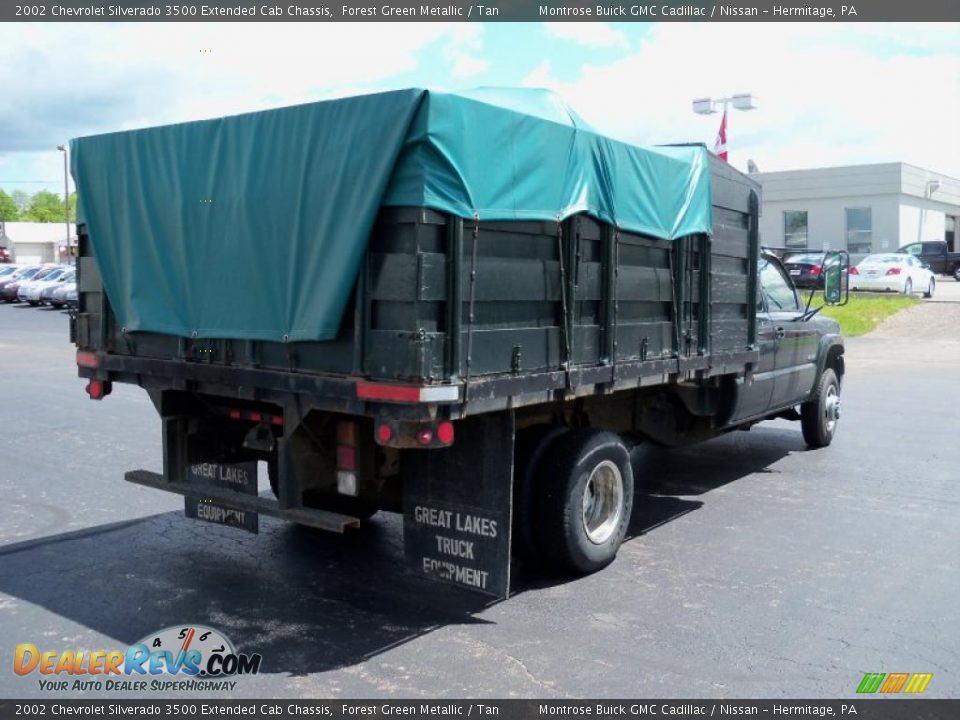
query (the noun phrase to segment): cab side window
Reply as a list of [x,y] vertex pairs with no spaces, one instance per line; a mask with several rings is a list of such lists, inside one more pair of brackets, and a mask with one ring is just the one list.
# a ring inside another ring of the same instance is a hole
[[761,258],[759,264],[759,273],[762,292],[766,302],[767,308],[770,312],[799,311],[799,305],[795,290],[778,265],[765,258]]
[[921,243],[913,243],[903,247],[902,252],[909,254],[913,256],[917,256],[921,254],[922,250]]

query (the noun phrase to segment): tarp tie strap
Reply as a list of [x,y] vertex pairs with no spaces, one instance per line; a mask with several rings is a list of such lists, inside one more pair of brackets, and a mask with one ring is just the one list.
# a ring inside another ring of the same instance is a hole
[[[477,270],[477,252],[479,232],[479,213],[475,213],[472,235],[472,249],[468,311],[468,330],[464,390],[464,406],[469,400],[471,362],[472,364],[473,335],[475,316],[475,305]],[[454,312],[461,312],[458,307]]]

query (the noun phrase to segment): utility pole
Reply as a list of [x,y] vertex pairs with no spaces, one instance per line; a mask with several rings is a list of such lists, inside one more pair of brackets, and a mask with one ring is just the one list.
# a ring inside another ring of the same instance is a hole
[[69,215],[69,198],[68,175],[68,165],[67,146],[58,144],[57,149],[63,153],[64,183],[65,230],[66,232],[65,240],[66,260],[68,265],[71,264],[70,224]]

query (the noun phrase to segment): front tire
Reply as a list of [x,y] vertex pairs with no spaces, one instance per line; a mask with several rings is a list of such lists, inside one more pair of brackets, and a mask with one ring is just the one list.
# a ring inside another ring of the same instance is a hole
[[570,430],[561,441],[552,445],[551,456],[543,459],[538,472],[538,483],[541,499],[537,514],[538,545],[542,555],[549,564],[560,571],[585,574],[597,571],[611,563],[624,539],[629,524],[633,498],[633,475],[628,451],[619,437],[612,433],[593,429]]
[[931,276],[928,286],[927,290],[924,294],[924,298],[931,298],[934,296],[935,288],[935,280]]
[[810,448],[819,448],[828,446],[832,442],[840,415],[840,384],[833,369],[827,368],[823,372],[818,383],[816,391],[811,399],[801,405],[801,426],[804,439]]
[[953,268],[953,276],[956,281],[960,282],[960,263]]
[[903,291],[903,295],[907,296],[911,295],[913,291],[912,279],[908,278],[905,283]]

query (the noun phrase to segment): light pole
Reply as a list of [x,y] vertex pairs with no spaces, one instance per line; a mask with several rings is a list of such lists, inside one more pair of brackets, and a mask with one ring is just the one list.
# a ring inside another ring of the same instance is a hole
[[731,104],[734,109],[746,111],[756,109],[753,94],[746,93],[718,98],[705,98],[693,99],[692,104],[693,112],[702,115],[716,114],[718,106],[722,106],[724,114],[724,121],[721,127],[721,131],[724,143],[727,142],[725,136],[726,132],[725,121],[728,108]]
[[70,232],[69,209],[68,169],[68,162],[67,149],[65,145],[58,145],[57,149],[63,153],[64,181],[65,226],[66,234],[65,244],[66,256],[66,261],[68,265],[71,263]]

